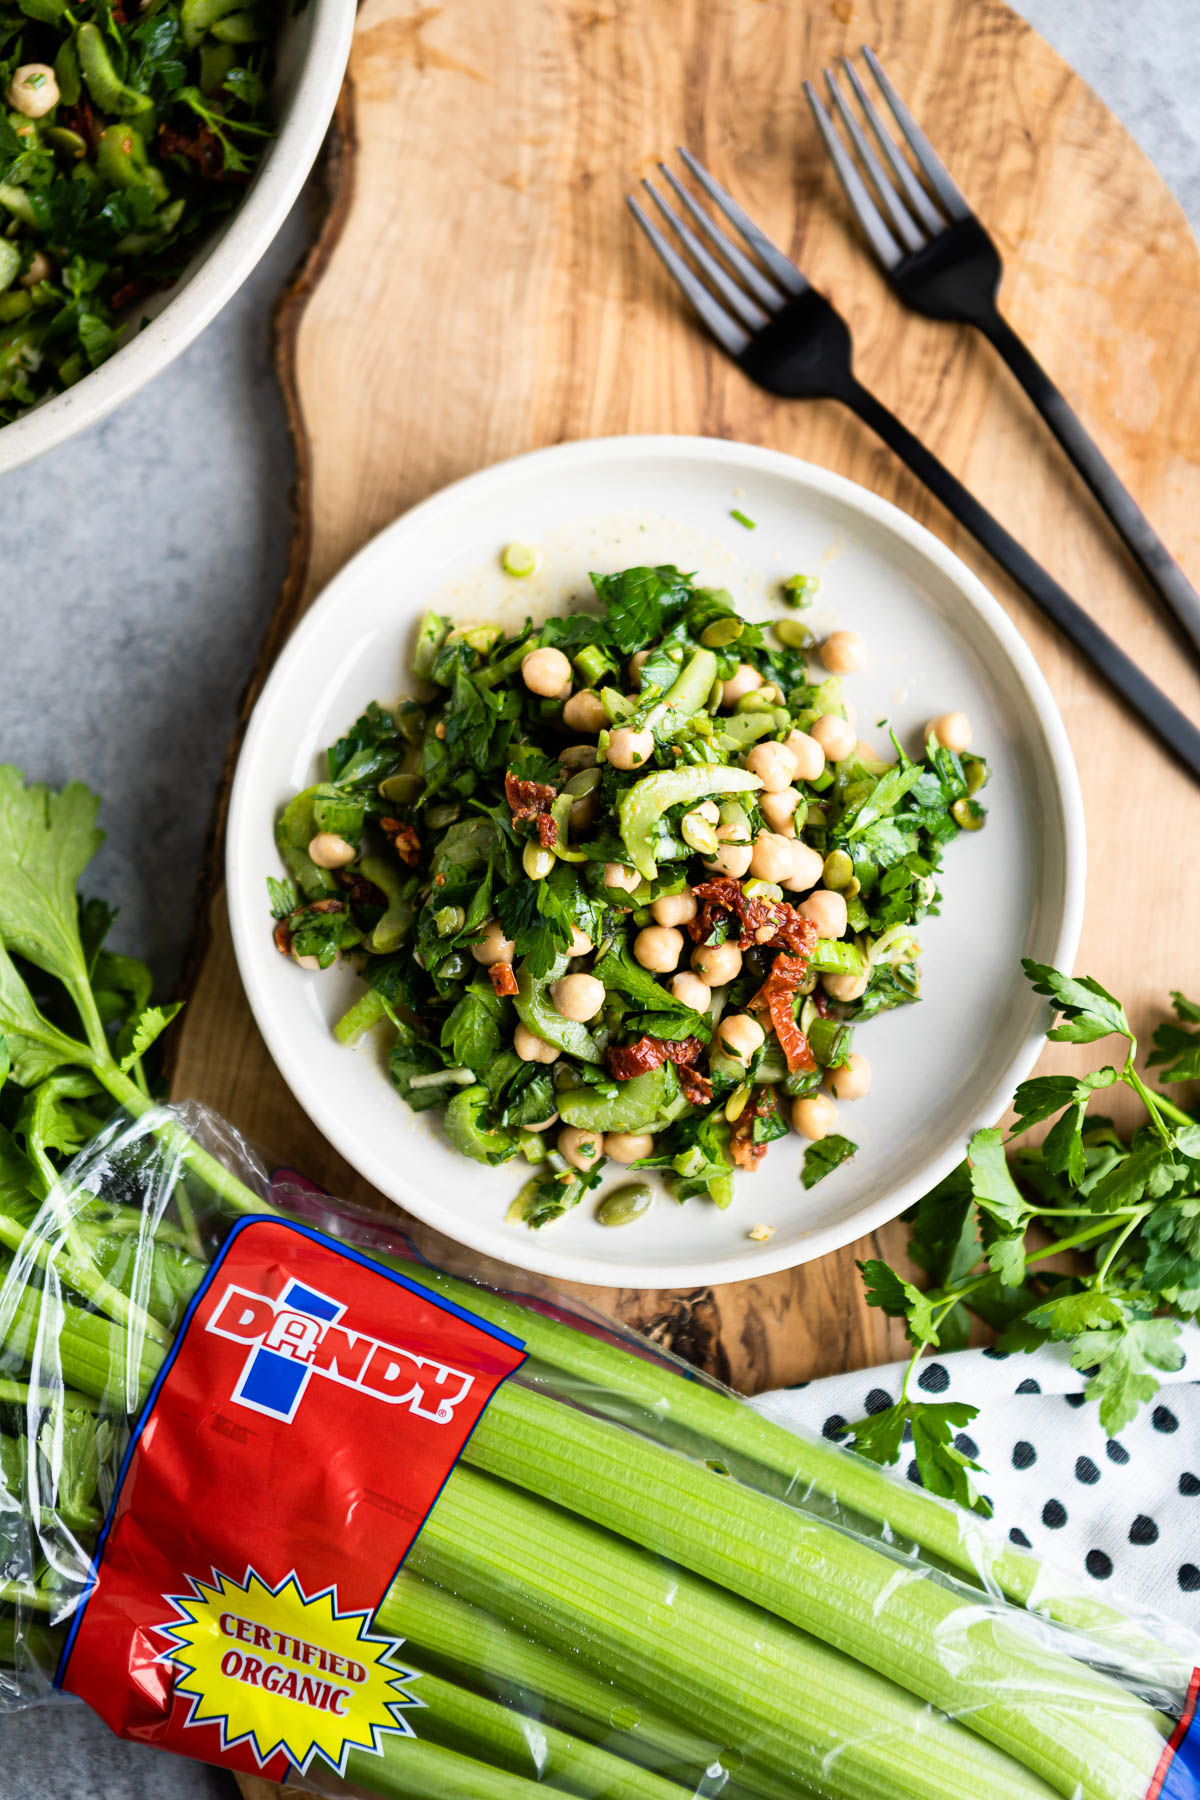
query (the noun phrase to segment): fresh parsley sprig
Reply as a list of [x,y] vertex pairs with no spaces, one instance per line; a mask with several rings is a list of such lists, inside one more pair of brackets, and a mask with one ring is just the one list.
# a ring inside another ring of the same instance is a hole
[[[903,1321],[913,1350],[896,1404],[847,1428],[856,1450],[876,1462],[894,1463],[910,1439],[918,1473],[927,1489],[986,1513],[991,1509],[970,1478],[979,1469],[961,1432],[979,1412],[969,1403],[914,1400],[909,1391],[920,1359],[930,1349],[962,1346],[972,1313],[1000,1332],[999,1349],[1029,1351],[1047,1343],[1066,1343],[1107,1433],[1118,1434],[1159,1388],[1161,1375],[1180,1368],[1179,1323],[1200,1313],[1200,1124],[1171,1098],[1148,1087],[1136,1067],[1138,1045],[1123,1006],[1094,979],[1073,977],[1026,959],[1025,975],[1058,1013],[1050,1040],[1088,1045],[1114,1036],[1123,1040],[1125,1057],[1078,1078],[1064,1074],[1036,1077],[1021,1084],[1013,1101],[1018,1120],[1007,1140],[995,1126],[974,1133],[965,1162],[913,1209],[909,1252],[931,1281],[921,1290],[880,1259],[859,1263],[870,1304]],[[1164,1067],[1160,1080],[1172,1085],[1200,1077],[1200,1006],[1173,993],[1176,1023],[1159,1026],[1148,1065]],[[1094,1095],[1120,1084],[1133,1091],[1147,1117],[1127,1142],[1090,1108]],[[1054,1121],[1040,1146],[1007,1155],[1005,1148],[1048,1119]],[[1045,1266],[1066,1251],[1084,1261],[1070,1274]]]

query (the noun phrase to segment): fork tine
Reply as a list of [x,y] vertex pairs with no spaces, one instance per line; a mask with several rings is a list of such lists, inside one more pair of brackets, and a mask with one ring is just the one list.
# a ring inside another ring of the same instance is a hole
[[931,235],[938,235],[945,227],[944,221],[884,124],[855,67],[849,57],[842,57],[841,62],[861,108],[895,176],[900,184],[910,209]]
[[643,180],[643,187],[689,253],[730,310],[752,331],[761,330],[769,321],[769,314],[739,288],[737,284],[680,216],[647,180]]
[[808,291],[809,283],[791,261],[770,240],[744,211],[684,146],[677,146],[679,153],[690,171],[714,202],[736,228],[783,288],[795,297]]
[[806,80],[803,85],[813,116],[850,204],[877,256],[887,270],[902,260],[904,254],[871,196],[864,180],[836,130],[812,82]]
[[770,313],[778,310],[786,301],[786,297],[757,267],[728,235],[720,229],[666,164],[659,162],[659,169],[673,191],[709,238],[730,263],[755,296]]
[[751,341],[751,336],[713,297],[707,288],[650,219],[632,195],[626,195],[626,202],[638,223],[670,273],[714,337],[731,356],[740,357]]
[[927,240],[905,205],[899,192],[880,162],[855,114],[845,98],[835,72],[827,67],[824,74],[830,97],[855,151],[882,203],[893,228],[908,252],[913,253],[922,248]]
[[970,208],[927,138],[915,120],[870,46],[862,45],[863,55],[897,122],[917,162],[953,220],[960,221],[971,217]]

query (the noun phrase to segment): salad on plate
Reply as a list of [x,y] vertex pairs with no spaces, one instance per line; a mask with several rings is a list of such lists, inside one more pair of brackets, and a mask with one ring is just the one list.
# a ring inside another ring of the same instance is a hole
[[[818,641],[803,617],[817,583],[798,575],[779,584],[779,615],[768,625],[741,617],[727,594],[667,565],[591,577],[601,609],[572,610],[516,631],[425,614],[411,662],[420,695],[369,707],[328,750],[324,778],[287,801],[275,832],[286,875],[268,879],[276,948],[310,971],[353,957],[366,986],[334,1031],[348,1045],[378,1026],[388,1033],[388,1075],[413,1111],[440,1109],[449,1143],[465,1157],[493,1165],[520,1158],[529,1169],[509,1217],[539,1228],[595,1191],[607,1163],[627,1166],[637,1177],[599,1200],[600,1223],[623,1226],[652,1204],[645,1172],[660,1171],[675,1199],[732,1203],[735,1171],[754,1172],[774,1141],[795,1132],[806,1142],[802,1183],[811,1186],[854,1155],[842,1108],[868,1095],[872,1068],[855,1043],[856,1026],[920,997],[918,923],[939,909],[942,850],[953,837],[982,827],[986,761],[972,752],[969,720],[952,710],[929,722],[915,757],[891,733],[886,751],[860,736],[843,679],[865,665],[866,645],[854,630],[836,630]],[[517,578],[536,567],[535,552],[510,545],[502,566]]]

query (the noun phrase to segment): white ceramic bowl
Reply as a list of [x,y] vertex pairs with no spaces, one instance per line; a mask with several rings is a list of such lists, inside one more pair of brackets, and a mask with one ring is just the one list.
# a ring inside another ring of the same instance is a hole
[[132,315],[123,348],[75,385],[0,429],[0,475],[57,446],[104,417],[167,367],[206,327],[247,278],[279,230],[315,162],[336,103],[348,59],[355,18],[355,0],[310,0],[302,9],[285,5],[272,98],[278,129],[243,199],[197,252],[173,288],[153,297],[140,315]]
[[[849,1242],[899,1214],[959,1161],[971,1131],[999,1118],[1042,1045],[1047,1011],[1021,977],[1022,954],[1070,968],[1078,942],[1084,877],[1083,817],[1077,778],[1061,720],[1033,656],[979,580],[932,535],[887,503],[843,478],[771,451],[704,439],[636,437],[563,445],[519,458],[463,480],[412,510],[365,548],[332,582],[290,638],[250,722],[232,793],[227,850],[228,893],[237,958],[254,1013],[273,1056],[297,1098],[339,1151],[385,1194],[440,1231],[490,1256],[562,1279],[650,1288],[724,1282],[800,1263]],[[737,1177],[731,1209],[658,1197],[651,1211],[624,1229],[601,1228],[589,1203],[539,1233],[504,1222],[524,1164],[487,1169],[450,1151],[434,1113],[412,1115],[387,1082],[382,1044],[342,1049],[329,1033],[359,985],[349,968],[305,975],[273,948],[264,877],[278,872],[273,823],[286,798],[324,773],[318,756],[372,697],[390,702],[404,692],[413,621],[429,604],[477,620],[557,609],[588,591],[587,572],[667,560],[728,588],[746,612],[769,617],[768,587],[794,571],[821,574],[814,622],[857,628],[870,648],[869,668],[847,681],[867,738],[884,715],[914,748],[926,719],[946,709],[964,708],[992,765],[987,829],[953,842],[946,855],[943,913],[921,926],[926,998],[862,1026],[856,1041],[875,1069],[872,1095],[841,1110],[841,1128],[861,1145],[857,1158],[806,1193],[798,1180],[803,1146],[795,1136],[775,1143],[757,1173]],[[512,539],[541,547],[542,571],[526,583],[503,575],[497,553]],[[750,1226],[773,1225],[768,1243],[750,1241]],[[730,516],[735,507],[757,523],[750,532]]]

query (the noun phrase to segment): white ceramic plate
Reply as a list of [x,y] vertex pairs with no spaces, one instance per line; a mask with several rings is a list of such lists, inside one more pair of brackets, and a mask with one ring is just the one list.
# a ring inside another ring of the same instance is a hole
[[247,278],[281,228],[317,157],[337,99],[348,58],[355,17],[355,0],[311,0],[301,8],[285,6],[278,52],[278,71],[271,95],[278,129],[241,203],[204,242],[173,288],[153,297],[140,314],[130,317],[124,347],[79,383],[0,429],[0,475],[63,443],[109,413],[157,375],[199,335]]
[[[292,1092],[339,1151],[381,1191],[438,1230],[490,1256],[562,1279],[649,1288],[740,1280],[817,1257],[892,1219],[959,1161],[970,1132],[999,1118],[1041,1047],[1047,1012],[1020,975],[1022,954],[1071,968],[1081,920],[1085,854],[1081,794],[1062,722],[1030,650],[975,576],[929,533],[883,500],[843,478],[771,451],[706,439],[635,437],[563,445],[516,459],[463,480],[415,508],[366,547],[333,581],[293,634],[266,686],[250,723],[233,787],[227,847],[228,890],[237,960],[258,1025]],[[952,843],[946,857],[943,914],[921,926],[925,1000],[864,1025],[856,1040],[875,1070],[870,1097],[842,1108],[842,1127],[861,1145],[857,1158],[807,1193],[799,1183],[802,1143],[795,1137],[773,1144],[759,1172],[737,1177],[731,1209],[658,1197],[648,1215],[617,1231],[598,1226],[590,1203],[538,1233],[505,1223],[505,1209],[524,1178],[521,1163],[489,1170],[451,1152],[432,1113],[412,1115],[387,1082],[382,1043],[344,1050],[329,1033],[358,986],[349,969],[305,975],[273,949],[264,878],[278,872],[273,823],[286,798],[325,773],[319,754],[373,697],[389,703],[408,689],[407,655],[415,619],[429,605],[475,620],[557,610],[589,591],[588,571],[671,561],[730,591],[750,616],[769,617],[768,587],[797,570],[821,575],[814,623],[860,630],[870,650],[869,667],[847,683],[865,737],[884,716],[915,749],[924,721],[945,709],[965,709],[992,768],[987,829]],[[503,575],[497,554],[512,539],[540,547],[542,571],[524,583]],[[768,1243],[750,1241],[750,1226],[773,1225]],[[751,532],[730,516],[735,507],[757,523]]]

